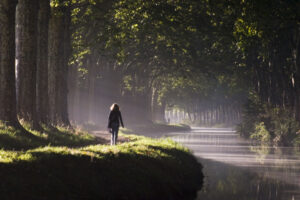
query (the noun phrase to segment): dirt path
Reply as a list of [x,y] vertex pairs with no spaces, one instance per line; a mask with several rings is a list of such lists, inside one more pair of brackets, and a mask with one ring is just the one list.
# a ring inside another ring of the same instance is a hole
[[[91,132],[96,138],[99,142],[99,143],[107,145],[110,144],[111,136],[111,134],[106,130],[96,130],[98,131],[93,131]],[[121,136],[118,136],[118,143],[122,143],[127,142],[130,140]]]

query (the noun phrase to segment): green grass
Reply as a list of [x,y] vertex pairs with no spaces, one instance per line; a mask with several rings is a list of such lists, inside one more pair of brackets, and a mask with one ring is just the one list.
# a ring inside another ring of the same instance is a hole
[[[145,137],[133,135],[121,135],[129,138],[129,142],[123,143],[116,146],[110,146],[97,144],[89,145],[96,142],[95,138],[84,132],[76,133],[59,127],[53,134],[50,130],[44,132],[30,131],[36,137],[30,138],[11,127],[6,127],[2,125],[0,131],[1,138],[9,138],[5,143],[1,141],[0,160],[0,175],[1,179],[0,190],[0,199],[79,199],[193,199],[202,182],[201,166],[186,148],[169,139],[162,139],[156,140]],[[16,144],[18,150],[12,150]]]
[[82,146],[90,144],[95,144],[96,142],[95,138],[91,135],[84,131],[76,130],[77,131],[72,130],[62,127],[49,128],[43,125],[43,131],[37,131],[31,130],[27,124],[23,124],[23,126],[27,132],[22,131],[10,126],[6,126],[2,123],[0,123],[0,148],[8,150],[18,150],[29,149],[47,145],[56,146],[67,146],[71,147]]

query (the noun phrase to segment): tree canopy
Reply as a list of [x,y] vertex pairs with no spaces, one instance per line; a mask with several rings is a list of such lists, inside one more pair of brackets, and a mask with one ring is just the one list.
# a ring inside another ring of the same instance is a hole
[[[37,109],[50,117],[39,121],[51,121],[57,123],[69,124],[68,111],[72,123],[96,122],[105,120],[107,107],[114,101],[120,102],[131,121],[165,121],[165,111],[179,110],[189,116],[189,120],[204,124],[225,123],[235,124],[241,122],[244,105],[257,98],[267,107],[287,109],[296,121],[300,122],[299,75],[299,0],[251,1],[235,0],[231,1],[211,0],[189,0],[185,1],[173,0],[160,1],[124,0],[74,0],[70,1],[60,0],[45,1],[51,10],[41,4],[38,9],[33,10],[31,23],[37,23],[38,59],[44,51],[44,60],[50,59],[48,63],[37,61],[39,67],[25,70],[29,74],[37,69]],[[23,55],[22,43],[17,44],[17,55]],[[30,120],[24,117],[22,105],[18,110],[18,116]],[[47,37],[46,33],[49,28],[49,41],[40,39]],[[27,14],[21,10],[16,15]],[[39,70],[45,65],[49,70]],[[18,77],[17,82],[22,79],[24,75]],[[21,89],[18,96],[23,98]],[[48,103],[49,109],[41,109],[41,106],[46,108]],[[20,84],[20,87],[33,87]],[[47,80],[48,85],[40,81]],[[17,23],[22,23],[21,17]],[[49,22],[49,27],[43,25]],[[18,3],[28,2],[24,0]],[[46,95],[41,91],[47,91]]]

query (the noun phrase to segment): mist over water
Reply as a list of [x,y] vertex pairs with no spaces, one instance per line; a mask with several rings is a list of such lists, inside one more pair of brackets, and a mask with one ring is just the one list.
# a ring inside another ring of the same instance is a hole
[[274,147],[254,145],[247,140],[240,138],[234,130],[229,128],[225,129],[213,128],[193,128],[191,132],[185,133],[175,133],[169,134],[174,140],[180,142],[190,149],[203,165],[205,178],[202,190],[198,192],[198,199],[215,200],[220,200],[224,199],[229,200],[243,199],[248,200],[293,200],[300,199],[300,151],[292,147]]

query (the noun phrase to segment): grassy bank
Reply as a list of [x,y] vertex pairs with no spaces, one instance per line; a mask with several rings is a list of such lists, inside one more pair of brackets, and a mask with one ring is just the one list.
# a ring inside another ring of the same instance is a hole
[[[12,128],[0,126],[0,138],[7,138],[6,142],[1,142],[0,161],[0,175],[1,179],[0,190],[0,199],[106,199],[193,199],[196,191],[201,186],[202,180],[201,167],[187,149],[169,139],[158,140],[132,135],[128,136],[130,141],[116,146],[111,146],[96,144],[99,140],[83,132],[72,133],[68,130],[58,130],[54,133],[34,133],[35,137],[28,138]],[[18,150],[13,150],[14,145],[18,146]]]
[[30,130],[28,126],[24,125],[25,130],[27,130],[27,133],[9,126],[6,126],[0,122],[0,148],[7,150],[20,150],[36,148],[42,146],[61,146],[76,147],[99,143],[95,137],[91,135],[84,131],[75,130],[71,130],[66,128],[61,127],[57,127],[53,128],[43,127],[43,131],[36,131]]

